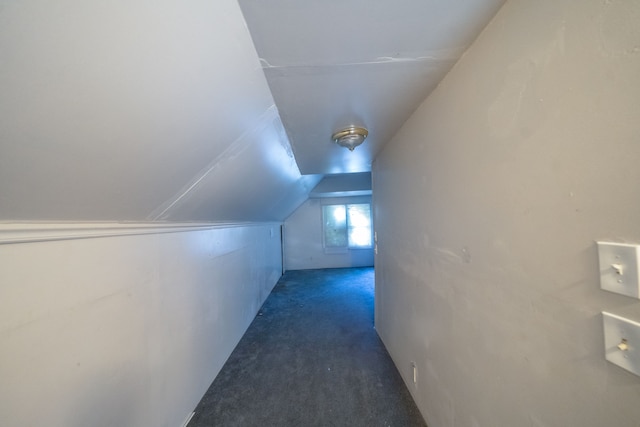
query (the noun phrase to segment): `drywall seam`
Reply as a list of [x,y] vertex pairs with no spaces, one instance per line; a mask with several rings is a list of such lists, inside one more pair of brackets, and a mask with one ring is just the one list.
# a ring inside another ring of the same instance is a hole
[[376,57],[370,60],[354,62],[338,63],[295,64],[271,64],[266,58],[259,58],[261,64],[263,69],[304,68],[319,68],[368,65],[375,65],[389,63],[418,63],[434,61],[456,61],[464,52],[465,48],[452,48],[426,52],[422,55],[410,56],[401,56],[398,54],[391,56],[382,56]]
[[276,105],[273,104],[263,112],[259,117],[255,125],[247,129],[237,138],[221,153],[217,156],[203,169],[199,172],[191,182],[184,187],[172,198],[161,205],[146,218],[151,221],[157,221],[166,218],[168,212],[195,188],[213,171],[222,160],[233,158],[238,151],[242,151],[244,147],[241,143],[249,135],[279,117]]

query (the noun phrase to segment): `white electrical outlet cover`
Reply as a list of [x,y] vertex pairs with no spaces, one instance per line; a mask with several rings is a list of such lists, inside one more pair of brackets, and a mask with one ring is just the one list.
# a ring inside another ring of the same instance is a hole
[[640,250],[638,245],[607,242],[597,242],[599,259],[600,281],[601,289],[631,297],[640,298],[640,277],[638,269]]
[[605,354],[606,360],[623,368],[636,375],[640,376],[640,323],[606,312],[602,312],[603,318],[605,349]]

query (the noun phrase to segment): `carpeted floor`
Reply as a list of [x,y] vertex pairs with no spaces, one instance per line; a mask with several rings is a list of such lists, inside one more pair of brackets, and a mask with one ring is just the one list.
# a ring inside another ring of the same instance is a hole
[[373,300],[374,272],[372,268],[346,269],[289,271],[280,280],[223,368],[197,407],[188,427],[221,426],[347,426],[351,427],[364,426],[426,426],[399,374],[373,327]]

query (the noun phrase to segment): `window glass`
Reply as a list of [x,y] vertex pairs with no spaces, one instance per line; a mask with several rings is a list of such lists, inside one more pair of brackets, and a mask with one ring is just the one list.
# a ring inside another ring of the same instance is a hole
[[348,237],[349,247],[370,247],[372,243],[371,238],[371,210],[369,204],[355,204],[351,205],[347,205],[348,219]]
[[333,248],[338,247],[347,247],[347,227],[346,210],[345,205],[328,205],[323,207],[324,229],[325,247],[329,247]]
[[372,238],[371,209],[370,204],[350,204],[348,205],[327,205],[323,206],[323,218],[324,244],[326,248],[367,248],[372,246]]

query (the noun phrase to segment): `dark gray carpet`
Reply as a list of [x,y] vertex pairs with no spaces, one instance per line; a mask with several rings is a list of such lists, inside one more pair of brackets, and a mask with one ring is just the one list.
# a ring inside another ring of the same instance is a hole
[[373,320],[373,302],[374,272],[372,268],[289,271],[280,280],[223,368],[197,407],[188,427],[219,426],[403,426],[426,426],[401,378],[374,329]]

